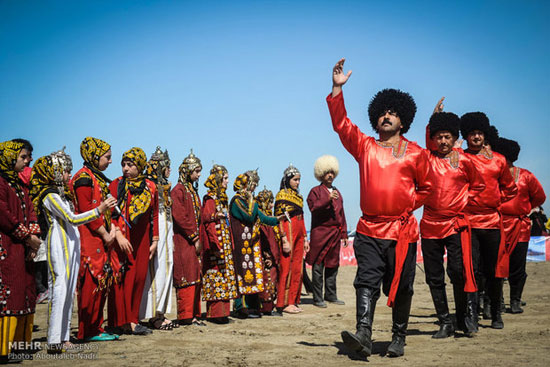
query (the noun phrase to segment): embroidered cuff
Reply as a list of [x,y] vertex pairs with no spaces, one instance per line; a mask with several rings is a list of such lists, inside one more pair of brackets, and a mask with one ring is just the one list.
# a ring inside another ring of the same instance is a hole
[[41,231],[39,224],[35,222],[31,222],[29,226],[30,233],[35,235],[39,235]]
[[198,238],[198,233],[195,233],[191,235],[190,234],[189,238],[191,242],[195,242]]
[[26,227],[21,223],[19,223],[14,229],[12,232],[12,236],[16,238],[18,240],[23,240],[27,238],[31,233],[27,227]]
[[159,239],[159,236],[153,236],[152,239],[152,241],[159,241],[160,237]]

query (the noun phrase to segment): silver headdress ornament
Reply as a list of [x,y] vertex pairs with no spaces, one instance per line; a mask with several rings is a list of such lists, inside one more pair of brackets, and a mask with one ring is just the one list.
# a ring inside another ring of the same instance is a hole
[[184,181],[188,180],[190,174],[196,169],[200,167],[202,170],[202,164],[200,159],[194,155],[192,148],[190,152],[190,153],[183,161],[179,168],[180,177],[180,181]]
[[163,153],[162,151],[160,147],[161,146],[157,146],[155,151],[151,156],[150,160],[159,162],[159,166],[163,168],[168,167],[170,167],[171,162],[169,156],[168,152],[166,149]]
[[250,184],[254,184],[258,185],[260,178],[258,173],[259,167],[258,168],[254,170],[250,170],[245,172],[246,174],[249,178],[248,184],[250,187]]
[[217,164],[213,162],[213,166],[210,171],[210,174],[216,174],[221,171],[221,172],[225,173],[229,172],[228,171],[225,166]]
[[53,164],[54,176],[57,186],[63,186],[63,172],[68,171],[66,172],[71,172],[73,167],[71,157],[64,151],[66,147],[64,145],[61,150],[53,152],[50,155]]
[[285,177],[292,177],[298,174],[300,174],[300,172],[291,162],[290,165],[285,169],[284,174]]

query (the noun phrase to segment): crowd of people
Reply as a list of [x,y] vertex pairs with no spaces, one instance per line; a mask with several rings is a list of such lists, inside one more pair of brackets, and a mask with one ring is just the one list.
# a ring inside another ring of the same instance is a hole
[[[336,278],[340,249],[347,236],[342,197],[332,183],[339,170],[338,162],[334,156],[321,156],[315,164],[315,174],[321,184],[313,189],[307,199],[314,221],[312,232],[317,238],[310,251],[303,214],[304,204],[299,189],[301,174],[292,164],[284,172],[277,195],[266,189],[254,194],[259,182],[258,170],[249,170],[237,176],[233,184],[234,196],[229,200],[227,190],[229,183],[228,171],[223,165],[214,164],[204,184],[208,193],[201,199],[198,194],[198,183],[203,169],[201,161],[192,151],[179,166],[177,185],[172,188],[169,180],[171,163],[168,153],[158,147],[148,160],[144,151],[134,146],[121,156],[122,176],[111,181],[103,173],[112,162],[111,147],[106,141],[87,136],[81,143],[80,150],[84,165],[72,176],[72,158],[62,149],[40,158],[31,166],[33,146],[28,140],[16,139],[0,143],[0,201],[1,221],[0,296],[1,356],[3,362],[13,361],[18,351],[11,348],[19,342],[31,342],[36,302],[43,298],[37,292],[33,259],[42,246],[47,253],[49,295],[47,353],[61,353],[72,349],[70,330],[73,302],[76,294],[78,307],[78,341],[116,341],[121,334],[146,335],[155,330],[169,330],[185,325],[205,326],[200,301],[206,301],[206,320],[220,325],[231,322],[231,299],[234,317],[247,318],[301,313],[300,301],[304,255],[309,252],[307,261],[322,270],[314,278],[316,302],[320,307],[327,307],[325,301],[343,304],[336,296]],[[165,316],[172,310],[172,288],[176,294],[177,319],[171,320]],[[324,263],[326,280],[324,300],[322,288]],[[104,306],[107,310],[107,324],[104,328]]]
[[[121,156],[122,176],[111,181],[103,174],[112,161],[110,143],[88,136],[80,144],[83,166],[72,176],[72,159],[63,149],[39,158],[30,168],[33,147],[28,140],[16,139],[0,143],[0,354],[3,363],[10,361],[13,342],[31,341],[37,295],[33,260],[41,246],[47,251],[49,299],[48,354],[71,350],[70,326],[74,296],[78,306],[78,339],[84,341],[116,341],[120,334],[146,335],[155,330],[171,330],[182,325],[228,324],[232,317],[249,318],[300,313],[304,258],[312,267],[313,306],[324,308],[328,303],[345,304],[337,298],[336,284],[341,246],[346,246],[348,233],[341,192],[332,184],[340,169],[336,157],[323,155],[314,163],[314,174],[321,184],[311,189],[306,201],[312,214],[310,241],[307,241],[303,198],[299,191],[301,172],[291,164],[284,172],[277,195],[265,188],[255,194],[260,179],[257,170],[249,170],[235,177],[232,200],[228,200],[229,175],[224,165],[214,164],[204,184],[208,191],[201,200],[197,190],[203,167],[200,159],[191,151],[178,168],[178,183],[172,188],[169,180],[171,163],[168,153],[158,147],[148,160],[142,148],[132,147]],[[333,89],[327,100],[333,126],[344,146],[359,164],[361,217],[357,225],[354,250],[358,265],[354,286],[356,290],[356,332],[342,331],[342,338],[347,348],[367,358],[372,352],[372,324],[381,286],[392,308],[393,336],[386,353],[393,357],[403,356],[415,276],[417,240],[421,239],[426,279],[440,325],[433,338],[446,338],[458,331],[472,337],[478,330],[478,314],[491,320],[491,328],[502,329],[503,278],[509,279],[511,313],[522,313],[521,298],[526,279],[525,264],[531,224],[528,215],[546,200],[542,186],[530,171],[514,166],[520,150],[518,142],[502,138],[483,112],[470,112],[461,116],[443,110],[443,98],[438,102],[426,128],[426,149],[402,136],[410,129],[417,108],[411,95],[395,89],[384,89],[375,95],[368,108],[370,122],[378,138],[369,137],[350,121],[345,110],[342,88],[352,73],[343,73],[344,58],[333,68]],[[446,295],[444,253],[455,302],[456,321],[452,319]],[[166,318],[172,307],[172,287],[176,290],[177,319]],[[412,211],[424,206],[423,216],[419,226]],[[457,142],[460,132],[468,144],[464,151]],[[202,318],[201,301],[206,301],[206,318]],[[107,306],[107,325],[104,329],[104,307]]]
[[[409,130],[416,113],[416,103],[410,94],[394,89],[385,89],[377,93],[370,102],[368,109],[369,120],[378,138],[366,136],[346,115],[342,87],[352,75],[343,71],[345,59],[340,59],[333,68],[333,89],[327,100],[333,126],[344,146],[359,164],[361,217],[358,224],[354,247],[358,268],[355,280],[357,317],[356,332],[343,331],[341,335],[346,347],[367,358],[372,352],[372,329],[375,307],[382,286],[392,310],[392,340],[387,349],[387,356],[396,357],[403,356],[415,276],[416,244],[420,236],[426,280],[430,290],[440,327],[432,337],[437,339],[449,337],[458,330],[470,337],[478,332],[478,315],[482,311],[483,317],[491,320],[491,328],[503,329],[502,304],[503,278],[509,279],[511,313],[522,313],[521,296],[527,276],[525,266],[531,224],[528,214],[545,201],[545,194],[539,181],[528,170],[514,166],[520,151],[519,143],[498,136],[498,131],[483,112],[468,112],[459,117],[455,113],[443,111],[443,97],[437,104],[426,128],[426,149],[402,136]],[[456,324],[451,318],[446,294],[444,258],[447,253],[447,273],[452,284],[455,303]],[[412,211],[424,206],[419,226]],[[463,150],[458,142],[460,131],[468,147]]]

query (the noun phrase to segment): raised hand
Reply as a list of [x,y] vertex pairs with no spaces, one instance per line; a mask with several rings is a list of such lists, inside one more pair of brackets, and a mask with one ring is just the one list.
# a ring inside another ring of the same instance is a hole
[[337,200],[339,197],[339,195],[337,191],[335,190],[334,190],[330,193],[329,197],[330,195],[330,199],[332,199]]
[[446,97],[442,97],[438,102],[435,107],[433,111],[433,115],[434,114],[438,113],[443,112],[444,107],[443,102],[445,98]]
[[336,64],[333,68],[332,79],[333,79],[333,83],[332,96],[334,97],[340,93],[343,85],[347,82],[352,73],[351,70],[344,74],[343,67],[345,62],[345,58],[341,58]]

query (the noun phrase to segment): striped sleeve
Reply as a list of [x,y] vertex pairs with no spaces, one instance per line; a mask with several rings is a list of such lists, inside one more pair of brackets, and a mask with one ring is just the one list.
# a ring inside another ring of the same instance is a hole
[[50,193],[43,199],[44,207],[52,213],[52,215],[61,219],[64,221],[76,226],[88,223],[99,218],[101,214],[99,212],[98,208],[95,208],[89,211],[79,214],[74,213],[66,202],[62,200],[58,194]]

